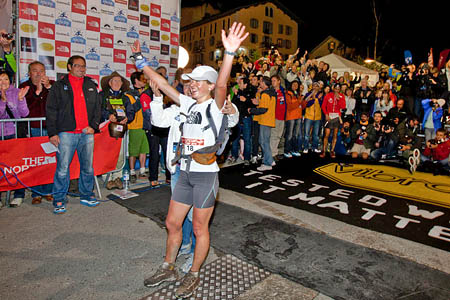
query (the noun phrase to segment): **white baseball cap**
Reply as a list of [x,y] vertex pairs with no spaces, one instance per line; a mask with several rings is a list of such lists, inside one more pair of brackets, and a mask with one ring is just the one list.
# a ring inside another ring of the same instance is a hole
[[199,66],[194,69],[191,73],[186,74],[182,74],[181,78],[184,80],[190,80],[190,79],[199,81],[200,80],[206,80],[210,82],[211,83],[216,83],[217,78],[218,74],[216,70],[209,66]]
[[446,101],[445,99],[438,99],[437,102],[440,107],[443,107],[445,105]]

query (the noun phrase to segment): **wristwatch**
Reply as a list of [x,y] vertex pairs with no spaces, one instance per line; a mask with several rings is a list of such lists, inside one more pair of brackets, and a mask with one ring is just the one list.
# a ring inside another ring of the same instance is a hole
[[138,69],[142,69],[146,66],[150,66],[150,62],[148,62],[146,57],[143,56],[141,52],[136,52],[129,56],[135,60],[135,64]]
[[134,53],[129,57],[134,59],[136,60],[140,60],[144,59],[144,57],[141,52],[136,52]]

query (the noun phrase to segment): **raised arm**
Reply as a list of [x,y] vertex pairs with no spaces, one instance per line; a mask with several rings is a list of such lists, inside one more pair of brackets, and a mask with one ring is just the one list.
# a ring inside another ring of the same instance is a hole
[[133,54],[133,58],[135,59],[135,63],[136,67],[140,69],[148,76],[150,80],[154,82],[160,90],[170,98],[179,106],[179,98],[180,94],[175,88],[171,86],[167,80],[149,66],[149,63],[146,58],[142,56],[141,52],[140,43],[137,39],[131,47],[131,50]]
[[235,52],[248,35],[245,31],[245,26],[239,23],[234,22],[231,27],[227,36],[225,30],[222,30],[222,42],[225,48],[223,61],[218,76],[215,87],[215,99],[217,107],[222,108],[224,104],[226,98],[227,92],[227,84],[230,74],[233,62],[233,58],[236,54]]

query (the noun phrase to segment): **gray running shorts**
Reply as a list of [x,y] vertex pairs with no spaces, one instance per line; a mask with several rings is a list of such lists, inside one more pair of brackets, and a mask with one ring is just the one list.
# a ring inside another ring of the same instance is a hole
[[218,172],[190,172],[180,171],[180,175],[172,195],[172,200],[188,205],[192,205],[196,208],[208,208],[214,206],[219,187]]

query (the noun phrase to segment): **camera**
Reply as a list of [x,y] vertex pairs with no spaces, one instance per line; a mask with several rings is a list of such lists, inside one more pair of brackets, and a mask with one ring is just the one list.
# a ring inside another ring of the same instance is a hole
[[8,40],[12,40],[14,36],[12,35],[14,34],[8,33],[2,33],[2,37]]
[[344,133],[348,133],[349,131],[349,127],[346,126],[344,127],[343,128]]

